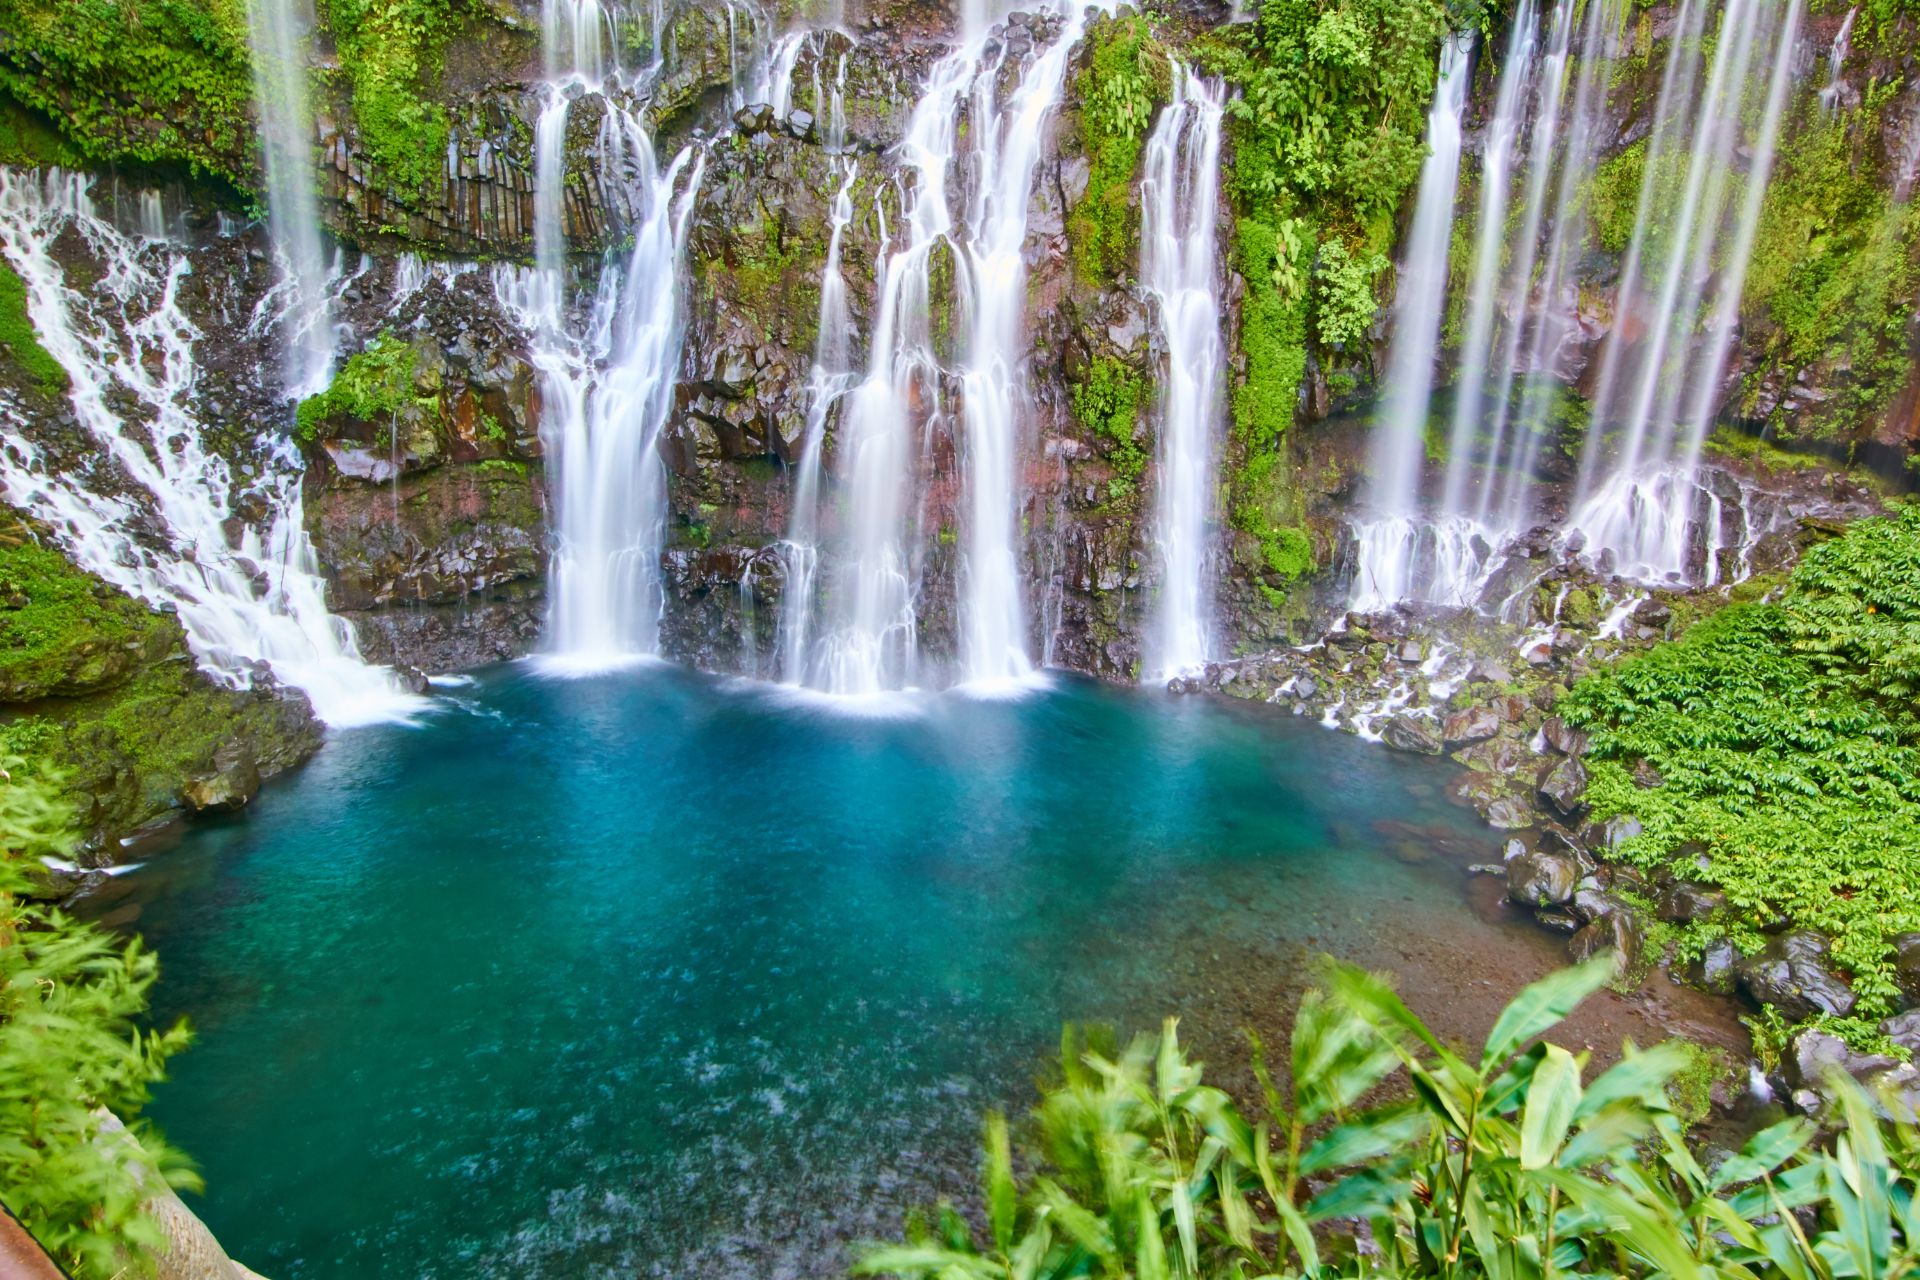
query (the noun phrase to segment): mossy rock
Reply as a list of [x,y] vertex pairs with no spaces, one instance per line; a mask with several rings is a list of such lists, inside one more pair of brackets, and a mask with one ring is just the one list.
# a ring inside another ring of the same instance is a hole
[[58,552],[28,541],[0,548],[0,702],[29,702],[51,697],[73,697],[94,693],[125,682],[141,669],[181,649],[183,639],[178,623],[78,571]]

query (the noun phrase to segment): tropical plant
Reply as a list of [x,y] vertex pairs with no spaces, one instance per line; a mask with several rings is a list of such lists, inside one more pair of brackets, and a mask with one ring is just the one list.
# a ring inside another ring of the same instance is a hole
[[[139,1026],[156,973],[155,959],[135,942],[125,943],[31,897],[38,856],[68,849],[66,818],[45,779],[29,779],[18,757],[0,757],[0,1198],[44,1246],[79,1278],[145,1275],[167,1237],[143,1206],[161,1187],[198,1185],[184,1159],[135,1118],[169,1056],[188,1042],[185,1026],[155,1032]],[[114,1114],[128,1121],[133,1140],[118,1130]]]
[[1060,1082],[1048,1089],[1032,1123],[1033,1144],[1018,1162],[1005,1117],[988,1116],[981,1234],[951,1205],[909,1225],[906,1241],[866,1249],[855,1271],[931,1280],[1063,1280],[1067,1277],[1222,1280],[1275,1276],[1431,1276],[1537,1280],[1557,1273],[1802,1280],[1904,1275],[1919,1260],[1920,1210],[1913,1204],[1920,1129],[1879,1120],[1862,1090],[1841,1078],[1832,1083],[1848,1127],[1827,1149],[1814,1148],[1815,1126],[1796,1117],[1767,1128],[1711,1169],[1690,1150],[1667,1089],[1688,1058],[1679,1044],[1633,1050],[1589,1082],[1586,1055],[1538,1040],[1612,975],[1606,959],[1527,986],[1500,1015],[1477,1056],[1446,1046],[1376,975],[1330,965],[1325,991],[1308,994],[1293,1024],[1289,1085],[1277,1086],[1254,1045],[1264,1110],[1251,1119],[1182,1050],[1174,1023],[1118,1053],[1070,1032],[1063,1042]]

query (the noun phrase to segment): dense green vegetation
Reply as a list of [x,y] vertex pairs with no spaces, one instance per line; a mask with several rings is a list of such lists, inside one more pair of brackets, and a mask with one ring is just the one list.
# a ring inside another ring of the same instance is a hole
[[[1790,1119],[1763,1130],[1715,1165],[1690,1150],[1674,1095],[1685,1090],[1692,1055],[1678,1043],[1635,1052],[1589,1081],[1586,1056],[1538,1040],[1612,974],[1607,961],[1554,975],[1522,991],[1498,1019],[1477,1056],[1444,1044],[1375,976],[1333,967],[1326,994],[1309,994],[1293,1025],[1289,1079],[1281,1088],[1254,1047],[1261,1106],[1245,1109],[1205,1079],[1168,1027],[1118,1053],[1102,1039],[1063,1041],[1059,1079],[1047,1088],[1019,1153],[1004,1117],[988,1117],[980,1232],[951,1206],[909,1224],[906,1242],[869,1249],[855,1270],[929,1280],[1049,1280],[1070,1277],[1219,1280],[1286,1276],[1487,1277],[1509,1280],[1564,1274],[1800,1280],[1907,1275],[1920,1260],[1920,1134],[1909,1118],[1889,1125],[1855,1084],[1835,1080],[1845,1131],[1822,1149],[1808,1120]],[[1404,1070],[1407,1084],[1392,1101],[1372,1103]]]
[[418,353],[412,344],[384,330],[367,347],[346,360],[328,388],[300,402],[296,411],[296,437],[311,444],[323,436],[328,418],[343,417],[367,423],[383,424],[415,403]]
[[1913,886],[1920,881],[1920,519],[1920,507],[1909,506],[1888,517],[1858,521],[1843,536],[1810,549],[1777,600],[1733,606],[1694,626],[1684,637],[1580,682],[1559,705],[1569,722],[1591,730],[1589,799],[1598,818],[1630,814],[1644,829],[1620,847],[1619,857],[1725,888],[1731,916],[1688,926],[1687,948],[1725,934],[1748,952],[1759,949],[1759,925],[1784,917],[1832,936],[1835,959],[1851,972],[1863,1014],[1879,1016],[1895,1006],[1890,937],[1920,927]]
[[1817,369],[1825,398],[1807,434],[1828,441],[1849,439],[1873,421],[1905,383],[1910,361],[1908,329],[1920,283],[1920,201],[1897,201],[1892,190],[1904,124],[1900,81],[1870,84],[1858,108],[1825,116],[1809,94],[1792,131],[1784,141],[1773,180],[1769,184],[1743,302],[1748,313],[1764,317],[1764,346],[1759,367],[1747,389],[1749,414],[1763,385]]
[[182,165],[248,186],[252,140],[250,109],[253,87],[247,50],[244,0],[0,0],[0,88],[20,103],[51,118],[83,157],[94,162],[136,162]]
[[69,386],[66,372],[55,358],[39,342],[28,309],[25,283],[10,265],[0,260],[0,355],[10,360],[22,376],[27,386],[36,388],[46,395],[59,395]]
[[322,13],[337,47],[342,71],[351,83],[353,111],[367,152],[401,191],[418,196],[432,192],[443,178],[449,121],[445,108],[425,94],[440,73],[445,46],[467,6],[464,0],[322,0]]
[[1138,209],[1132,186],[1153,114],[1170,93],[1170,68],[1166,51],[1154,39],[1144,16],[1097,20],[1086,35],[1087,64],[1075,83],[1082,145],[1090,166],[1087,188],[1069,215],[1068,228],[1077,269],[1087,282],[1121,278],[1133,266],[1138,228]]
[[1118,360],[1102,357],[1090,362],[1079,381],[1072,387],[1071,402],[1076,418],[1095,438],[1116,475],[1109,482],[1109,499],[1118,499],[1131,494],[1146,465],[1146,454],[1134,440],[1143,397],[1142,379],[1134,371]]
[[[155,959],[135,942],[123,942],[33,898],[36,859],[68,849],[67,818],[45,782],[30,779],[19,756],[0,753],[0,1197],[49,1251],[82,1280],[149,1274],[165,1236],[143,1205],[162,1186],[194,1186],[196,1179],[182,1158],[136,1117],[170,1056],[188,1043],[184,1025],[158,1032],[140,1026],[156,971]],[[107,1111],[130,1123],[134,1142],[113,1130]]]

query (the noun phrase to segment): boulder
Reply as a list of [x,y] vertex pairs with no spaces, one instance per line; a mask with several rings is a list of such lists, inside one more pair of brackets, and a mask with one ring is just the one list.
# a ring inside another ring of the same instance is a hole
[[1484,706],[1473,706],[1447,716],[1443,728],[1443,739],[1448,744],[1474,742],[1495,736],[1501,728],[1501,718],[1491,709]]
[[1920,1009],[1910,1010],[1885,1020],[1880,1025],[1880,1029],[1896,1044],[1920,1057]]
[[196,812],[219,812],[236,810],[244,806],[259,789],[261,776],[258,764],[250,748],[238,741],[229,741],[216,750],[209,771],[189,780],[182,789],[182,797],[188,808]]
[[1583,798],[1588,782],[1586,770],[1577,757],[1570,756],[1562,760],[1552,768],[1540,783],[1539,796],[1563,816],[1574,817],[1585,808]]
[[1837,1036],[1815,1029],[1807,1029],[1795,1036],[1783,1064],[1789,1083],[1797,1089],[1820,1090],[1830,1072],[1836,1069],[1858,1080],[1863,1080],[1899,1065],[1896,1059],[1884,1055],[1864,1053],[1853,1049]]
[[1561,906],[1571,901],[1581,877],[1581,867],[1572,857],[1533,850],[1508,861],[1508,897],[1516,903],[1532,907]]
[[1700,883],[1682,880],[1673,882],[1661,892],[1657,906],[1657,915],[1660,920],[1676,923],[1689,923],[1709,918],[1726,908],[1726,896],[1722,891]]
[[1895,981],[1910,1002],[1920,1005],[1920,933],[1904,933],[1895,936],[1892,941],[1895,953]]
[[1542,735],[1547,744],[1555,751],[1563,755],[1576,757],[1584,754],[1588,747],[1588,735],[1584,732],[1570,728],[1560,716],[1550,716],[1542,725]]
[[1483,816],[1489,825],[1499,830],[1512,830],[1524,828],[1532,824],[1537,816],[1526,802],[1516,797],[1502,796],[1488,803],[1483,811]]
[[1610,951],[1616,956],[1616,972],[1626,973],[1637,963],[1644,946],[1644,929],[1636,913],[1622,907],[1610,911],[1578,930],[1569,941],[1569,950],[1576,963],[1583,963]]
[[1443,741],[1431,722],[1407,714],[1393,717],[1383,732],[1383,741],[1393,749],[1418,754],[1437,755],[1443,752]]
[[1691,985],[1715,994],[1730,995],[1735,989],[1740,955],[1729,939],[1719,938],[1709,942],[1700,957],[1686,965],[1681,975]]
[[1741,983],[1756,1000],[1779,1007],[1789,1021],[1800,1021],[1824,1013],[1842,1016],[1851,1013],[1857,1001],[1848,983],[1831,968],[1828,940],[1812,931],[1795,931],[1772,939],[1764,953],[1742,960],[1736,968]]

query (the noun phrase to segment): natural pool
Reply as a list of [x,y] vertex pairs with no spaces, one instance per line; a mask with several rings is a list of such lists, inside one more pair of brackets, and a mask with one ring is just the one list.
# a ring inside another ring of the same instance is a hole
[[187,1013],[200,1033],[151,1113],[202,1165],[210,1191],[196,1206],[235,1257],[273,1278],[838,1275],[841,1241],[893,1231],[904,1208],[968,1189],[981,1110],[1023,1106],[1063,1019],[1096,1019],[1142,1029],[1175,1012],[1216,1061],[1244,1060],[1236,1027],[1276,1030],[1320,950],[1402,972],[1413,1002],[1465,1031],[1482,1032],[1497,1001],[1565,956],[1556,943],[1472,896],[1462,864],[1497,856],[1494,836],[1440,797],[1446,770],[1254,706],[1108,689],[1070,677],[1014,702],[929,694],[851,715],[765,687],[659,667],[560,682],[517,666],[486,672],[420,725],[342,732],[301,772],[268,788],[244,817],[202,826],[115,887],[162,959],[161,1014]]

